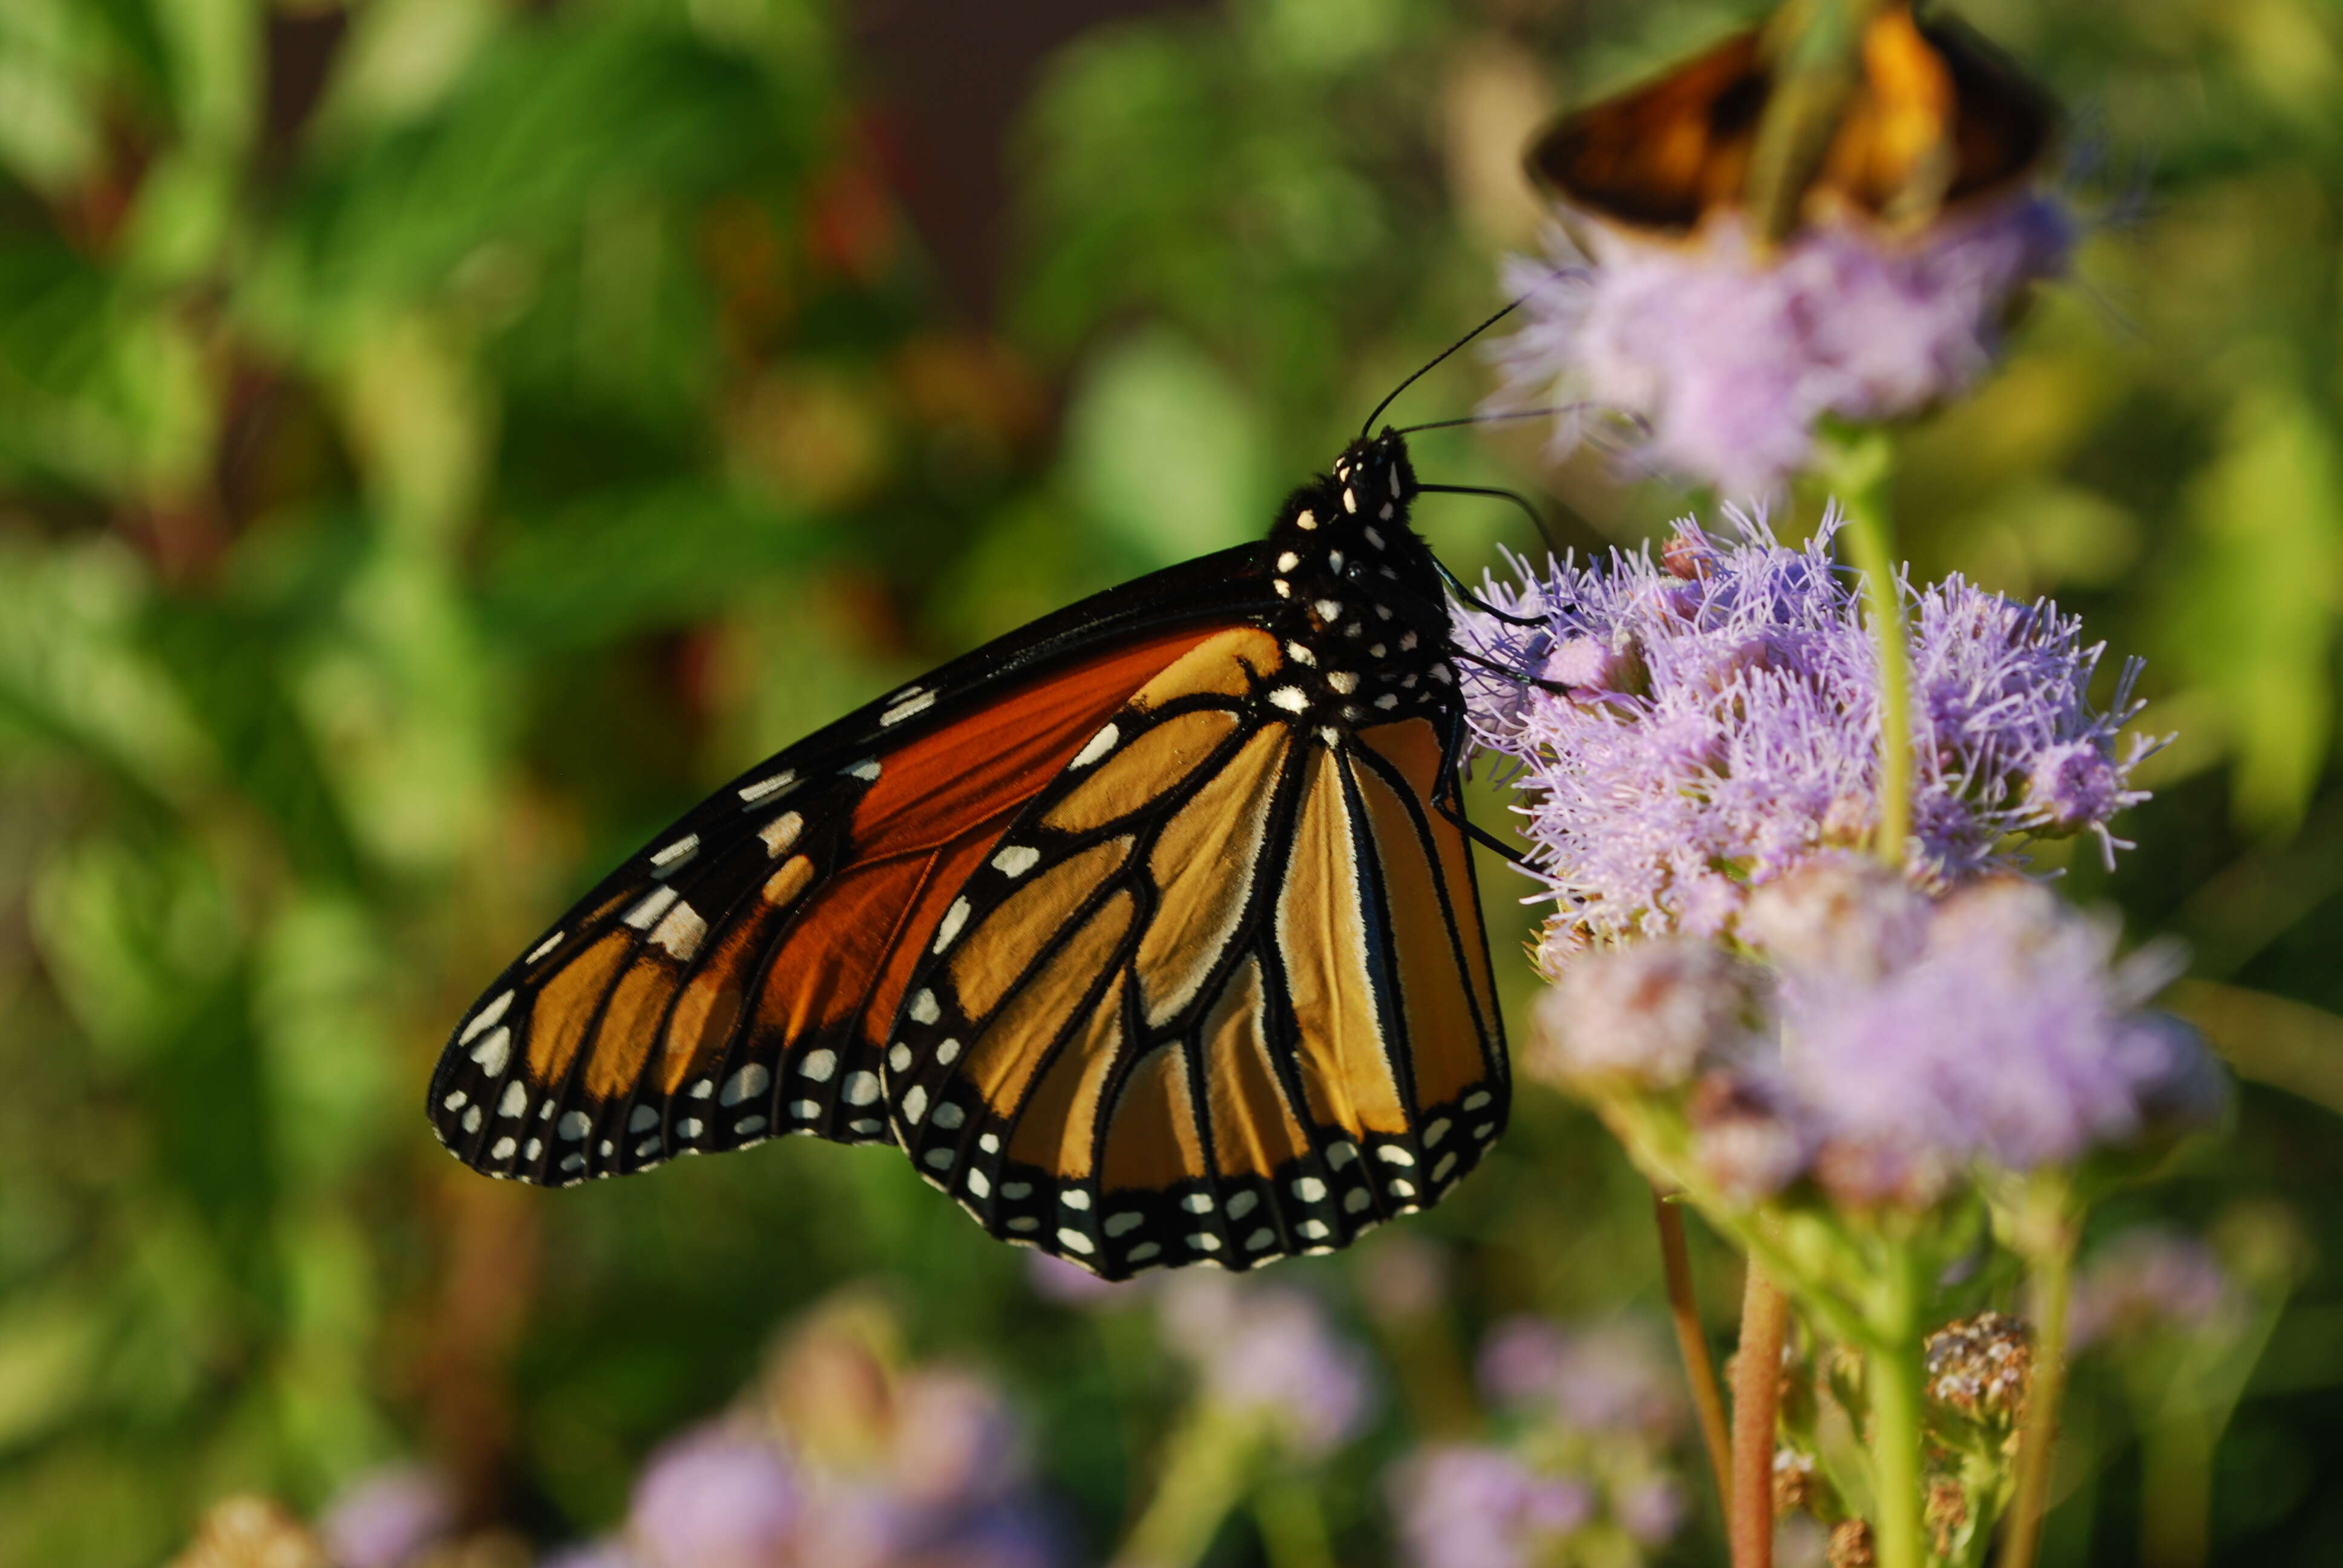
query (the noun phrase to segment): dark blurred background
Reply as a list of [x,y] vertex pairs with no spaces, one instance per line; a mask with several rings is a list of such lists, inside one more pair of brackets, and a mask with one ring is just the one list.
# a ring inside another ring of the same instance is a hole
[[[312,1507],[370,1466],[411,1454],[447,1466],[476,1510],[550,1542],[608,1525],[646,1448],[729,1400],[791,1313],[854,1281],[890,1298],[913,1345],[990,1368],[1024,1408],[1077,1538],[1101,1557],[1145,1477],[1124,1455],[1170,1398],[1139,1348],[1081,1332],[894,1153],[793,1142],[556,1195],[482,1181],[437,1150],[419,1113],[429,1063],[476,990],[603,869],[746,763],[950,654],[1095,588],[1252,535],[1389,388],[1494,307],[1497,259],[1539,233],[1518,152],[1544,114],[1719,35],[1751,8],[1673,0],[1232,0],[1218,5],[773,0],[6,0],[0,49],[0,1562],[128,1566],[167,1558],[210,1499],[243,1487]],[[2331,1563],[2343,1511],[2343,779],[2336,766],[2336,628],[2342,614],[2343,19],[2327,0],[1976,1],[1962,7],[2071,106],[2066,179],[2089,226],[2077,277],[2037,301],[2000,377],[1911,434],[1896,501],[1916,564],[2081,610],[2116,654],[2147,655],[2147,730],[2177,730],[2114,875],[2082,845],[2067,889],[2193,950],[2180,1004],[2205,1020],[2246,1080],[2237,1136],[2102,1216],[2286,1239],[2297,1283],[2214,1460],[2216,1561]],[[1572,1316],[1656,1300],[1647,1192],[1589,1119],[1534,1091],[1485,1171],[1409,1230],[1448,1247],[1458,1333],[1523,1309]],[[1596,453],[1552,463],[1536,430],[1500,426],[1421,437],[1426,477],[1529,489],[1578,545],[1637,545],[1681,504]],[[2053,1563],[2138,1562],[2136,1412],[2085,1365]],[[1412,1437],[1399,1405],[1325,1489],[1339,1562],[1390,1557],[1375,1474]],[[1508,508],[1444,497],[1420,524],[1464,576],[1534,540]],[[1527,997],[1525,885],[1488,861],[1483,879],[1513,1002]],[[1463,354],[1410,390],[1406,417],[1467,414],[1491,383]],[[1703,1289],[1725,1332],[1737,1271],[1698,1237]],[[1354,1261],[1282,1266],[1346,1301]],[[1215,1549],[1232,1565],[1262,1550],[1241,1523]]]

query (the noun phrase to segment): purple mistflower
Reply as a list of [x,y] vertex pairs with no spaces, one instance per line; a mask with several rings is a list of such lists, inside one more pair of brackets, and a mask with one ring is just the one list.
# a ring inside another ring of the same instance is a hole
[[[1741,537],[1723,541],[1684,521],[1662,558],[1614,552],[1603,562],[1554,561],[1542,579],[1523,567],[1519,588],[1490,583],[1482,592],[1497,608],[1543,622],[1526,632],[1463,608],[1456,612],[1458,639],[1496,668],[1467,668],[1468,714],[1479,746],[1513,760],[1534,868],[1560,906],[1540,954],[1550,973],[1583,948],[1678,930],[1704,939],[1729,931],[1753,890],[1827,851],[1866,843],[1876,821],[1878,671],[1855,581],[1828,554],[1835,520],[1798,549],[1781,545],[1761,520],[1729,513]],[[1954,578],[1922,588],[1901,583],[1911,625],[1913,829],[1906,853],[1916,882],[1933,890],[2016,863],[2013,839],[2089,832],[2113,855],[2108,818],[2146,796],[2129,786],[2131,769],[2157,744],[2139,737],[2119,750],[2117,734],[2139,710],[2130,695],[2137,663],[2125,666],[2106,711],[2087,695],[2104,648],[2083,643],[2079,621],[2046,601],[2021,605]],[[1554,654],[1588,640],[1623,652],[1602,662]],[[1556,692],[1504,673],[1512,669],[1563,684]]]
[[[1586,252],[1554,230],[1545,258],[1513,257],[1503,271],[1507,294],[1526,297],[1523,327],[1493,349],[1508,377],[1495,401],[1503,408],[1590,405],[1630,415],[1645,429],[1643,454],[1653,464],[1743,498],[1768,495],[1812,459],[1815,427],[1825,417],[1865,423],[1912,416],[1970,385],[1990,367],[2014,300],[2026,286],[2065,271],[2073,231],[2058,203],[2030,194],[1939,221],[1916,238],[1899,241],[1853,223],[1817,226],[1761,257],[1737,215],[1714,219],[1692,245],[1647,241],[1589,224]],[[1566,450],[1581,437],[1580,417],[1568,415],[1556,427],[1556,445]]]
[[339,1568],[397,1568],[448,1533],[456,1523],[455,1501],[445,1478],[434,1471],[417,1465],[396,1465],[367,1473],[345,1488],[327,1507],[316,1526],[319,1537]]
[[2127,1143],[2163,1124],[2201,1122],[2218,1111],[2209,1055],[2191,1032],[2140,1007],[2170,976],[2170,955],[2152,950],[2115,962],[2113,928],[2063,906],[2043,888],[2005,878],[1956,892],[1937,906],[1920,950],[1911,961],[1872,980],[1837,970],[1788,970],[1781,984],[1779,1076],[1823,1142],[1819,1171],[1826,1186],[1854,1201],[1928,1201],[1956,1171],[1977,1161],[2016,1171],[2077,1161],[2097,1146]]
[[2229,1277],[2210,1248],[2200,1241],[2157,1226],[2144,1226],[2127,1231],[2098,1250],[2083,1271],[2075,1293],[2071,1333],[2076,1349],[2106,1338],[2136,1336],[2158,1331],[2203,1332],[2233,1307],[2235,1300]]
[[1676,1373],[1645,1324],[1628,1319],[1569,1332],[1536,1316],[1521,1315],[1500,1322],[1484,1338],[1475,1365],[1483,1392],[1493,1402],[1523,1412],[1542,1412],[1583,1432],[1667,1434],[1680,1418]]
[[787,1559],[805,1511],[799,1476],[770,1442],[719,1425],[690,1432],[670,1442],[652,1456],[634,1488],[628,1520],[628,1539],[649,1568],[765,1568]]
[[1738,1030],[1745,996],[1737,964],[1715,946],[1674,936],[1586,954],[1569,964],[1537,1005],[1532,1047],[1523,1057],[1524,1071],[1560,1081],[1614,1081],[1649,1089],[1672,1088],[1688,1080],[1702,1058],[1731,1040]]
[[1673,1478],[1660,1474],[1635,1483],[1620,1491],[1613,1499],[1613,1513],[1627,1533],[1641,1544],[1650,1547],[1662,1545],[1674,1537],[1683,1524],[1687,1507],[1683,1487]]
[[1397,1518],[1405,1561],[1418,1568],[1526,1568],[1553,1560],[1554,1546],[1592,1520],[1596,1502],[1592,1488],[1575,1478],[1539,1474],[1505,1452],[1483,1446],[1455,1444],[1425,1449],[1393,1469],[1387,1488]]
[[1062,1306],[1083,1308],[1103,1308],[1124,1304],[1145,1293],[1145,1281],[1111,1282],[1052,1255],[1031,1250],[1025,1253],[1027,1282],[1036,1295]]
[[933,1510],[961,1511],[999,1503],[1024,1486],[1030,1477],[1021,1427],[994,1384],[968,1372],[933,1367],[907,1375],[897,1391],[895,1432],[890,1462],[896,1494]]
[[1303,1457],[1322,1458],[1360,1432],[1372,1411],[1373,1392],[1363,1353],[1334,1331],[1314,1298],[1289,1287],[1244,1285],[1220,1274],[1191,1274],[1169,1281],[1159,1294],[1165,1340],[1198,1367],[1206,1396],[1226,1407],[1264,1412],[1288,1443]]

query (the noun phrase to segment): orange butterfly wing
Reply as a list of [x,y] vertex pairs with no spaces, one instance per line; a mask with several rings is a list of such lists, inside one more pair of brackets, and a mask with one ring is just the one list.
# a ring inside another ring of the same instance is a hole
[[[2047,148],[2056,119],[2050,103],[1998,52],[1971,31],[1945,20],[1916,23],[1906,9],[1892,8],[1875,17],[1865,37],[1862,84],[1841,114],[1808,200],[1843,205],[1875,217],[1895,214],[1922,189],[1944,205],[2007,188],[2035,168]],[[1664,234],[1689,234],[1712,211],[1742,206],[1759,124],[1773,87],[1773,72],[1762,55],[1763,27],[1739,33],[1651,81],[1561,117],[1534,143],[1527,158],[1531,174],[1574,205],[1622,225]]]
[[1119,706],[1204,632],[1178,624],[1123,641],[1019,663],[990,648],[863,709],[737,779],[691,812],[576,906],[487,992],[455,1032],[434,1075],[427,1110],[441,1141],[468,1164],[488,1173],[554,1185],[650,1167],[675,1154],[742,1147],[787,1131],[857,1142],[888,1136],[879,1099],[878,1047],[921,944],[995,838]]

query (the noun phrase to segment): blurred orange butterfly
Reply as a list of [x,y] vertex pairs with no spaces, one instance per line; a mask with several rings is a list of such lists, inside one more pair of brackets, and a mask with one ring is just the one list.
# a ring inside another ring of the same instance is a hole
[[1465,734],[1440,569],[1408,522],[1418,485],[1400,435],[1386,428],[1286,500],[1267,538],[1133,581],[1025,628],[869,705],[739,775],[616,870],[501,974],[456,1029],[432,1079],[427,1111],[441,1141],[476,1171],[552,1186],[650,1169],[674,1155],[743,1149],[781,1133],[896,1144],[994,1236],[1042,1248],[1108,1277],[1206,1260],[1234,1268],[1344,1245],[1381,1221],[1433,1203],[1473,1167],[1505,1123],[1509,1075],[1455,773]]
[[[1918,21],[1907,5],[1889,4],[1871,15],[1859,41],[1859,75],[1828,122],[1817,126],[1809,178],[1787,195],[1795,210],[1783,216],[1825,217],[1834,207],[1876,218],[1918,221],[1940,208],[2013,186],[2033,169],[2049,147],[2055,119],[2049,101],[1991,45],[1957,23],[1939,18]],[[1622,226],[1664,234],[1689,233],[1712,211],[1744,205],[1759,147],[1761,121],[1783,83],[1765,25],[1735,35],[1648,83],[1561,117],[1531,145],[1530,173],[1574,206]]]

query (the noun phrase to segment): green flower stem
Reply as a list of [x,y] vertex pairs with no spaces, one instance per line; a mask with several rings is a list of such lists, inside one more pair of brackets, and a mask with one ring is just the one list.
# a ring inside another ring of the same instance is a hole
[[2037,1194],[2017,1240],[2030,1264],[2035,1327],[2032,1367],[2018,1450],[2016,1483],[2000,1563],[2003,1568],[2032,1568],[2038,1549],[2043,1516],[2046,1513],[2060,1402],[2065,1379],[2074,1257],[2079,1227],[2071,1215],[2063,1187]]
[[1870,1418],[1868,1437],[1875,1496],[1871,1522],[1877,1568],[1925,1568],[1921,1441],[1923,1409],[1923,1352],[1917,1325],[1918,1272],[1907,1249],[1898,1247],[1888,1263],[1875,1313],[1875,1336],[1867,1348],[1866,1390]]
[[1893,442],[1884,431],[1850,432],[1821,443],[1820,472],[1844,509],[1848,555],[1862,578],[1880,669],[1880,759],[1875,850],[1884,862],[1899,868],[1904,864],[1911,821],[1912,767],[1909,648],[1885,492],[1893,464]]
[[1202,1559],[1224,1518],[1245,1495],[1266,1436],[1257,1418],[1209,1402],[1199,1405],[1168,1440],[1154,1493],[1113,1561],[1111,1568],[1191,1568]]
[[1335,1568],[1335,1561],[1316,1489],[1307,1480],[1289,1473],[1279,1474],[1263,1483],[1256,1493],[1253,1505],[1269,1568]]

